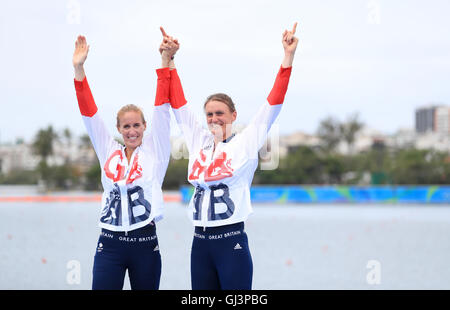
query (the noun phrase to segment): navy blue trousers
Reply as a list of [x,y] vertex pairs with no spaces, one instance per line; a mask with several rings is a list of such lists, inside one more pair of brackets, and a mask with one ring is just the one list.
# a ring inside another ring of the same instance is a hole
[[244,229],[244,222],[216,227],[195,227],[194,235],[191,252],[191,284],[193,290],[232,290],[239,289],[250,290],[252,285],[253,265],[248,243],[248,239]]
[[102,229],[98,242],[94,261],[92,290],[121,290],[123,287],[126,269],[128,272],[131,288],[139,290],[155,290],[159,288],[161,269],[161,260],[155,226],[153,223],[141,228],[128,232],[115,232],[104,229]]

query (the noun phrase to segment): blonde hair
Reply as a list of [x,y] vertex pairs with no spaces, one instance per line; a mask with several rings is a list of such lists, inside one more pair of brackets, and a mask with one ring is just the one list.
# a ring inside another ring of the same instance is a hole
[[139,113],[142,119],[143,124],[147,124],[146,123],[142,109],[137,106],[133,104],[129,104],[124,106],[118,111],[117,116],[117,127],[120,127],[120,117],[121,117],[127,112],[135,112]]

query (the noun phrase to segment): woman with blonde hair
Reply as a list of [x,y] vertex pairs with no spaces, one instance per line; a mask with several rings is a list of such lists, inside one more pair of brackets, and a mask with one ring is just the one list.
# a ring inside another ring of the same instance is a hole
[[122,289],[126,270],[129,273],[131,289],[158,289],[161,275],[161,261],[155,223],[163,217],[163,197],[161,188],[168,164],[170,155],[169,71],[169,63],[178,48],[175,44],[165,46],[162,56],[162,68],[156,70],[158,78],[155,103],[150,128],[147,133],[147,123],[141,109],[134,105],[128,104],[121,108],[117,115],[117,129],[123,139],[124,145],[119,144],[109,133],[100,116],[85,75],[84,66],[89,50],[85,36],[77,36],[73,58],[73,64],[75,71],[75,87],[79,108],[88,133],[100,163],[102,171],[101,181],[104,189],[99,224],[101,231],[96,250],[93,269],[92,289]]

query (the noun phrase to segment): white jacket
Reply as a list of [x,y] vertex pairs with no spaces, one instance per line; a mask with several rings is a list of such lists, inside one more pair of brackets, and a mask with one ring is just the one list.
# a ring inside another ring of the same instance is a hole
[[214,153],[214,137],[210,131],[203,128],[186,103],[179,78],[175,69],[171,73],[170,100],[177,122],[183,133],[189,153],[188,180],[195,188],[195,192],[189,204],[189,215],[194,226],[207,227],[221,226],[245,221],[252,211],[250,195],[250,188],[254,174],[258,164],[258,152],[265,142],[270,128],[280,111],[287,88],[291,71],[291,68],[280,68],[273,88],[268,98],[268,102],[262,105],[246,128],[241,132],[216,145]]
[[161,188],[168,164],[170,155],[170,116],[168,100],[169,74],[168,69],[157,69],[158,79],[157,95],[152,119],[144,135],[142,143],[133,153],[129,163],[122,145],[115,141],[106,128],[98,112],[88,84],[86,78],[81,82],[75,80],[75,85],[78,102],[84,123],[100,163],[102,171],[101,180],[103,186],[102,205],[99,226],[112,231],[129,231],[137,229],[146,225],[152,221],[159,221],[163,216],[163,197]]

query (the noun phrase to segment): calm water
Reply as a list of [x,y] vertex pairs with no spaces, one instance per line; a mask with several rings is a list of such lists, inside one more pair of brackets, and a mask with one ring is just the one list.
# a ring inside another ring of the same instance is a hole
[[[408,205],[260,205],[254,205],[254,212],[246,224],[254,266],[253,289],[450,289],[450,206]],[[92,278],[91,272],[99,231],[97,224],[100,203],[0,203],[0,214],[2,221],[0,228],[0,289],[90,289]],[[190,289],[190,249],[193,230],[185,212],[186,205],[178,203],[167,203],[164,219],[156,225],[163,262],[160,289]],[[79,261],[81,270],[80,284],[68,284],[66,277],[72,267],[66,265],[73,260]],[[374,271],[373,266],[367,267],[370,260],[376,260],[378,264],[377,274],[380,284],[368,284],[367,275]],[[125,280],[125,289],[129,289],[129,281]]]

